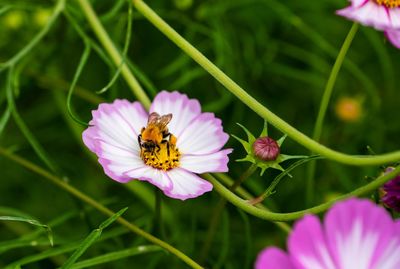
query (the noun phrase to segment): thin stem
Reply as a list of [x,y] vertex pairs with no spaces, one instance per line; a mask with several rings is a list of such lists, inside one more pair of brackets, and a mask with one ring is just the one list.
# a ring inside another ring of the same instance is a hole
[[[337,77],[343,63],[348,50],[350,46],[359,27],[358,23],[353,23],[352,27],[346,37],[333,66],[325,88],[320,105],[312,137],[314,140],[319,142],[321,137],[325,116],[327,111],[334,87]],[[316,162],[312,161],[308,166],[306,182],[306,204],[310,205],[314,199],[314,181],[316,166]]]
[[[207,257],[218,227],[219,223],[220,223],[221,215],[225,207],[227,200],[221,197],[218,202],[212,213],[210,222],[205,241],[202,248],[199,260],[201,265]],[[228,190],[233,191],[238,187],[257,170],[257,165],[253,164],[234,182],[234,184]]]
[[150,101],[146,94],[130,70],[128,66],[124,61],[120,53],[116,48],[100,21],[89,2],[86,0],[77,0],[82,10],[93,30],[97,36],[101,43],[112,59],[117,67],[121,65],[121,72],[129,86],[138,99],[143,105],[147,110],[150,106]]
[[68,92],[66,104],[67,108],[67,111],[70,117],[76,122],[82,125],[87,127],[88,125],[89,124],[81,120],[73,113],[71,105],[72,95],[78,80],[89,57],[90,55],[91,48],[89,43],[85,41],[85,48],[80,60],[74,76]]
[[359,196],[367,194],[372,192],[388,181],[393,178],[400,173],[400,165],[391,172],[380,177],[371,182],[348,193],[340,196],[335,199],[325,203],[303,210],[293,212],[289,213],[276,213],[267,211],[256,207],[232,193],[210,174],[203,175],[204,178],[210,181],[213,185],[216,191],[217,191],[230,202],[248,213],[259,218],[272,221],[292,221],[300,218],[306,214],[314,214],[322,212],[330,208],[335,202],[355,196]]
[[[99,203],[94,199],[68,184],[60,178],[48,172],[40,167],[17,155],[16,155],[1,147],[0,148],[0,154],[9,159],[17,163],[31,171],[37,174],[42,176],[49,181],[64,190],[68,192],[82,201],[90,205],[105,215],[112,216],[116,213]],[[124,218],[121,217],[117,219],[117,223],[118,222],[133,232],[153,243],[163,248],[174,255],[193,268],[203,268],[194,261],[189,257],[177,249],[167,243],[148,233],[141,229]]]
[[274,126],[311,151],[319,154],[333,160],[350,165],[362,166],[367,165],[379,165],[400,160],[400,151],[393,152],[374,156],[359,156],[342,153],[331,149],[315,141],[299,131],[273,113],[251,96],[209,60],[199,51],[185,39],[180,35],[163,20],[148,6],[141,0],[132,0],[137,10],[165,35],[188,55],[208,72],[240,100],[255,112]]
[[315,156],[310,156],[307,158],[302,159],[298,161],[297,161],[287,168],[276,177],[268,187],[260,196],[255,198],[252,202],[253,204],[262,202],[263,201],[275,192],[274,190],[281,180],[282,179],[287,175],[294,169],[299,166],[305,164],[306,162],[315,160],[319,159],[323,159],[324,158],[318,155],[313,155]]
[[127,55],[131,38],[132,26],[132,4],[130,1],[129,3],[128,18],[126,35],[125,39],[125,43],[122,52],[122,61],[118,67],[115,73],[107,85],[102,88],[102,89],[96,92],[97,94],[101,94],[107,91],[112,87],[119,77],[120,73],[121,73],[121,69],[123,65],[126,61],[127,59]]

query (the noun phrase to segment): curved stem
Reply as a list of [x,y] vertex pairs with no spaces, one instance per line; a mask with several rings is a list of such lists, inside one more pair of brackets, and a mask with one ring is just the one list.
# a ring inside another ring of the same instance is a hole
[[[325,88],[321,102],[314,129],[312,138],[319,142],[322,132],[323,125],[326,113],[332,94],[337,77],[343,63],[348,50],[351,44],[358,29],[358,23],[353,23],[352,27],[346,37],[333,66]],[[316,162],[312,161],[308,166],[306,182],[306,203],[307,205],[311,204],[313,200],[314,180],[316,166]]]
[[[82,201],[90,205],[99,211],[108,216],[112,216],[116,213],[99,203],[94,199],[75,188],[64,181],[60,178],[50,173],[38,166],[19,156],[12,153],[1,147],[0,148],[0,154],[9,159],[17,163],[31,171],[37,174],[42,176],[49,181],[59,187],[68,192]],[[153,243],[160,246],[180,259],[191,267],[199,269],[203,268],[189,257],[177,249],[165,242],[139,228],[139,227],[131,223],[127,220],[121,217],[117,218],[117,223],[118,222],[133,232]]]
[[365,165],[379,165],[400,160],[400,151],[393,152],[380,155],[370,156],[359,156],[351,155],[339,152],[320,144],[296,129],[269,110],[251,96],[242,88],[216,66],[198,50],[180,35],[163,20],[148,6],[141,0],[132,0],[137,10],[165,35],[188,55],[208,72],[226,88],[245,104],[264,119],[289,136],[300,144],[312,151],[333,160],[350,165],[362,166]]
[[150,101],[146,94],[130,70],[127,64],[123,60],[122,56],[113,43],[108,34],[105,30],[100,21],[89,2],[86,0],[77,0],[82,10],[93,30],[104,47],[114,62],[117,68],[121,65],[121,72],[129,86],[138,99],[143,105],[147,110],[150,106]]
[[273,221],[292,221],[302,217],[306,214],[314,214],[322,212],[330,208],[335,202],[354,196],[360,196],[372,192],[388,181],[393,178],[400,173],[400,165],[391,172],[382,176],[367,184],[353,191],[346,194],[342,195],[335,199],[330,201],[307,209],[289,213],[276,213],[267,211],[256,207],[247,202],[247,201],[240,198],[226,188],[217,180],[210,174],[206,174],[202,176],[211,182],[216,190],[226,199],[233,204],[238,207],[250,214],[262,219]]

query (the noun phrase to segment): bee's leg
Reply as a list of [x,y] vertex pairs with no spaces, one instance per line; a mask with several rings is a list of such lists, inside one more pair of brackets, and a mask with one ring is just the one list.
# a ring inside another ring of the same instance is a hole
[[169,158],[170,155],[170,143],[168,142],[166,142],[167,150],[167,154]]
[[159,153],[161,149],[159,145],[157,143],[156,145],[156,149],[157,153]]
[[143,150],[141,140],[141,134],[139,134],[138,137],[138,142],[140,150],[140,156],[142,159],[143,155]]

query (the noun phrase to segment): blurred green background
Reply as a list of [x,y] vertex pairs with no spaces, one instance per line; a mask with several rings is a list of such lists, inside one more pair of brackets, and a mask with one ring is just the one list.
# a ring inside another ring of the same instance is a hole
[[[301,131],[311,136],[323,91],[334,61],[352,23],[334,14],[349,3],[344,0],[311,1],[243,0],[153,0],[146,2],[175,29],[260,102]],[[76,2],[67,0],[68,17],[63,12],[41,42],[16,64],[14,84],[15,104],[21,118],[48,155],[58,175],[80,190],[116,211],[128,206],[124,217],[183,251],[195,260],[199,258],[213,210],[220,197],[216,191],[184,202],[163,197],[163,221],[154,226],[154,187],[146,183],[134,182],[126,186],[113,181],[105,176],[94,155],[88,152],[81,142],[82,127],[71,119],[67,113],[66,95],[84,48],[84,42],[71,23],[71,16],[93,41],[98,42]],[[366,27],[360,27],[338,77],[324,126],[321,142],[330,147],[350,154],[370,154],[367,145],[377,154],[398,149],[400,129],[398,102],[400,98],[398,75],[400,68],[400,52],[387,42],[382,33]],[[0,215],[26,214],[52,227],[55,245],[51,247],[42,229],[20,222],[0,221],[0,269],[12,263],[48,250],[57,250],[80,241],[107,218],[48,181],[0,155]],[[150,97],[162,89],[180,91],[200,100],[204,111],[212,111],[222,119],[226,133],[246,137],[236,122],[244,125],[256,135],[261,131],[264,121],[238,100],[133,9],[132,35],[128,55],[129,65]],[[269,244],[284,246],[285,233],[271,223],[246,214],[231,205],[226,206],[209,254],[203,264],[209,268],[251,268],[258,251]],[[55,2],[32,0],[0,0],[0,62],[5,62],[22,49],[46,24],[52,12]],[[121,76],[105,94],[95,94],[115,75],[115,68],[93,51],[79,81],[72,100],[74,111],[83,121],[89,121],[98,103],[119,98],[136,99]],[[340,193],[344,193],[364,184],[381,173],[380,167],[351,167],[324,159],[317,164],[314,204],[320,203]],[[12,117],[6,122],[7,101],[6,97],[7,69],[0,72],[0,145],[48,170]],[[305,165],[296,170],[277,187],[277,193],[263,203],[274,211],[287,212],[305,208]],[[124,44],[129,7],[126,1],[96,1],[91,2],[110,36],[121,51]],[[101,240],[92,245],[80,260],[148,243],[137,235],[130,233],[117,223],[104,230]],[[173,255],[158,251],[98,265],[93,268],[187,268]],[[234,162],[246,154],[240,144],[231,138],[226,146],[234,148],[234,153],[230,155],[230,177],[237,178],[250,164]],[[257,173],[243,185],[255,196],[265,190],[278,172],[268,170],[261,178]],[[71,251],[29,263],[21,268],[57,268],[71,255]],[[346,96],[360,110],[349,119],[341,115],[339,103]],[[284,154],[309,154],[308,150],[288,139],[281,150]],[[277,139],[283,135],[270,125],[270,135]],[[156,231],[159,224],[166,230],[161,235]]]

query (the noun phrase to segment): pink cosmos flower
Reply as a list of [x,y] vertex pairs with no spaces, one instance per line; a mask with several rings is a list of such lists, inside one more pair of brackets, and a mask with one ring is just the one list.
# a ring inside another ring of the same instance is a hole
[[195,99],[189,99],[184,93],[162,91],[155,98],[150,108],[150,116],[139,102],[130,102],[126,100],[116,100],[110,104],[100,104],[97,110],[92,111],[93,119],[89,122],[90,126],[83,132],[83,143],[98,156],[99,162],[108,176],[117,181],[123,183],[136,179],[147,181],[155,185],[170,197],[183,200],[199,196],[212,189],[212,185],[195,174],[211,172],[227,172],[228,155],[233,149],[220,150],[228,140],[228,135],[223,131],[221,120],[215,117],[213,113],[202,113],[200,103]]
[[349,7],[342,9],[337,11],[337,14],[346,17],[351,20],[356,21],[362,24],[367,26],[371,26],[379,30],[384,31],[386,35],[389,40],[395,47],[400,48],[400,0],[350,0],[351,4]]
[[288,240],[288,253],[274,247],[268,247],[259,254],[255,265],[255,269],[400,269],[400,222],[393,221],[388,213],[382,208],[368,200],[352,198],[335,204],[326,215],[323,224],[315,215],[308,215],[296,222]]

